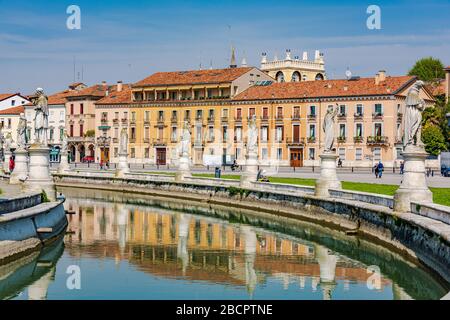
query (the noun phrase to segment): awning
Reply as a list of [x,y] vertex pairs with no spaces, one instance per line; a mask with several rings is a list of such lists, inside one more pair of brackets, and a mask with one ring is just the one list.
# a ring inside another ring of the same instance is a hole
[[102,126],[99,126],[98,129],[101,130],[107,130],[111,128],[110,126],[104,126],[106,125]]

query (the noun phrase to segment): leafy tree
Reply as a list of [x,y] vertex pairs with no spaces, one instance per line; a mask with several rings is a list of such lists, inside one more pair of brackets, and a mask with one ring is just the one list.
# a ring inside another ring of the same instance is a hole
[[423,128],[422,133],[422,140],[425,145],[425,150],[432,155],[438,156],[441,151],[448,150],[446,145],[444,136],[441,129],[437,126],[429,124]]
[[444,79],[445,77],[444,66],[440,60],[432,57],[426,57],[428,58],[423,58],[417,61],[413,67],[408,74],[410,75],[417,76],[421,80],[428,82],[433,82],[439,79]]

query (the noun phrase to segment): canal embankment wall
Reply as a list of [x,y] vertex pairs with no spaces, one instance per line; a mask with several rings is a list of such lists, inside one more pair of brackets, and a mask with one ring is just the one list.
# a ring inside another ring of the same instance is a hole
[[305,220],[343,230],[349,233],[374,237],[393,247],[398,251],[417,259],[435,271],[450,283],[450,223],[449,225],[450,208],[431,204],[412,203],[411,213],[393,212],[393,197],[351,191],[330,190],[330,198],[315,197],[313,187],[270,183],[253,182],[251,188],[240,188],[239,181],[233,180],[194,177],[187,178],[182,182],[175,182],[174,177],[161,175],[135,174],[120,179],[110,174],[87,173],[54,174],[56,186],[85,188],[116,191],[170,198],[182,201],[190,201],[222,205],[267,213],[276,216]]

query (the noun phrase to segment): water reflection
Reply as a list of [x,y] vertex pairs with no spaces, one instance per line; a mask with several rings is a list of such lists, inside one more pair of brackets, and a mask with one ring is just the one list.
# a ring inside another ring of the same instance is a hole
[[[0,297],[23,299],[198,299],[305,299],[437,299],[445,294],[445,289],[426,272],[385,249],[366,241],[347,237],[343,234],[306,224],[278,223],[251,218],[244,224],[231,222],[243,218],[234,211],[218,210],[211,208],[197,208],[184,204],[171,204],[135,196],[114,195],[114,201],[91,199],[93,195],[65,190],[68,199],[65,204],[67,210],[77,213],[69,216],[69,234],[54,252],[48,268],[28,277],[22,272],[13,272],[15,281],[19,284],[7,289],[8,285],[0,276]],[[68,290],[65,284],[67,267],[75,264],[81,267],[83,279],[82,290]],[[379,288],[372,290],[367,287],[368,265],[378,265],[382,271]],[[25,265],[36,263],[43,260],[34,256]],[[97,195],[96,198],[107,198],[111,195]],[[17,294],[26,289],[28,294]]]

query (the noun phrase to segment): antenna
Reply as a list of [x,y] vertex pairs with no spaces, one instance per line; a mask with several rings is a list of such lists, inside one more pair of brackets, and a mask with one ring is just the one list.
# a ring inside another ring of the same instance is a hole
[[74,55],[73,57],[73,82],[77,81],[76,80],[76,59]]

